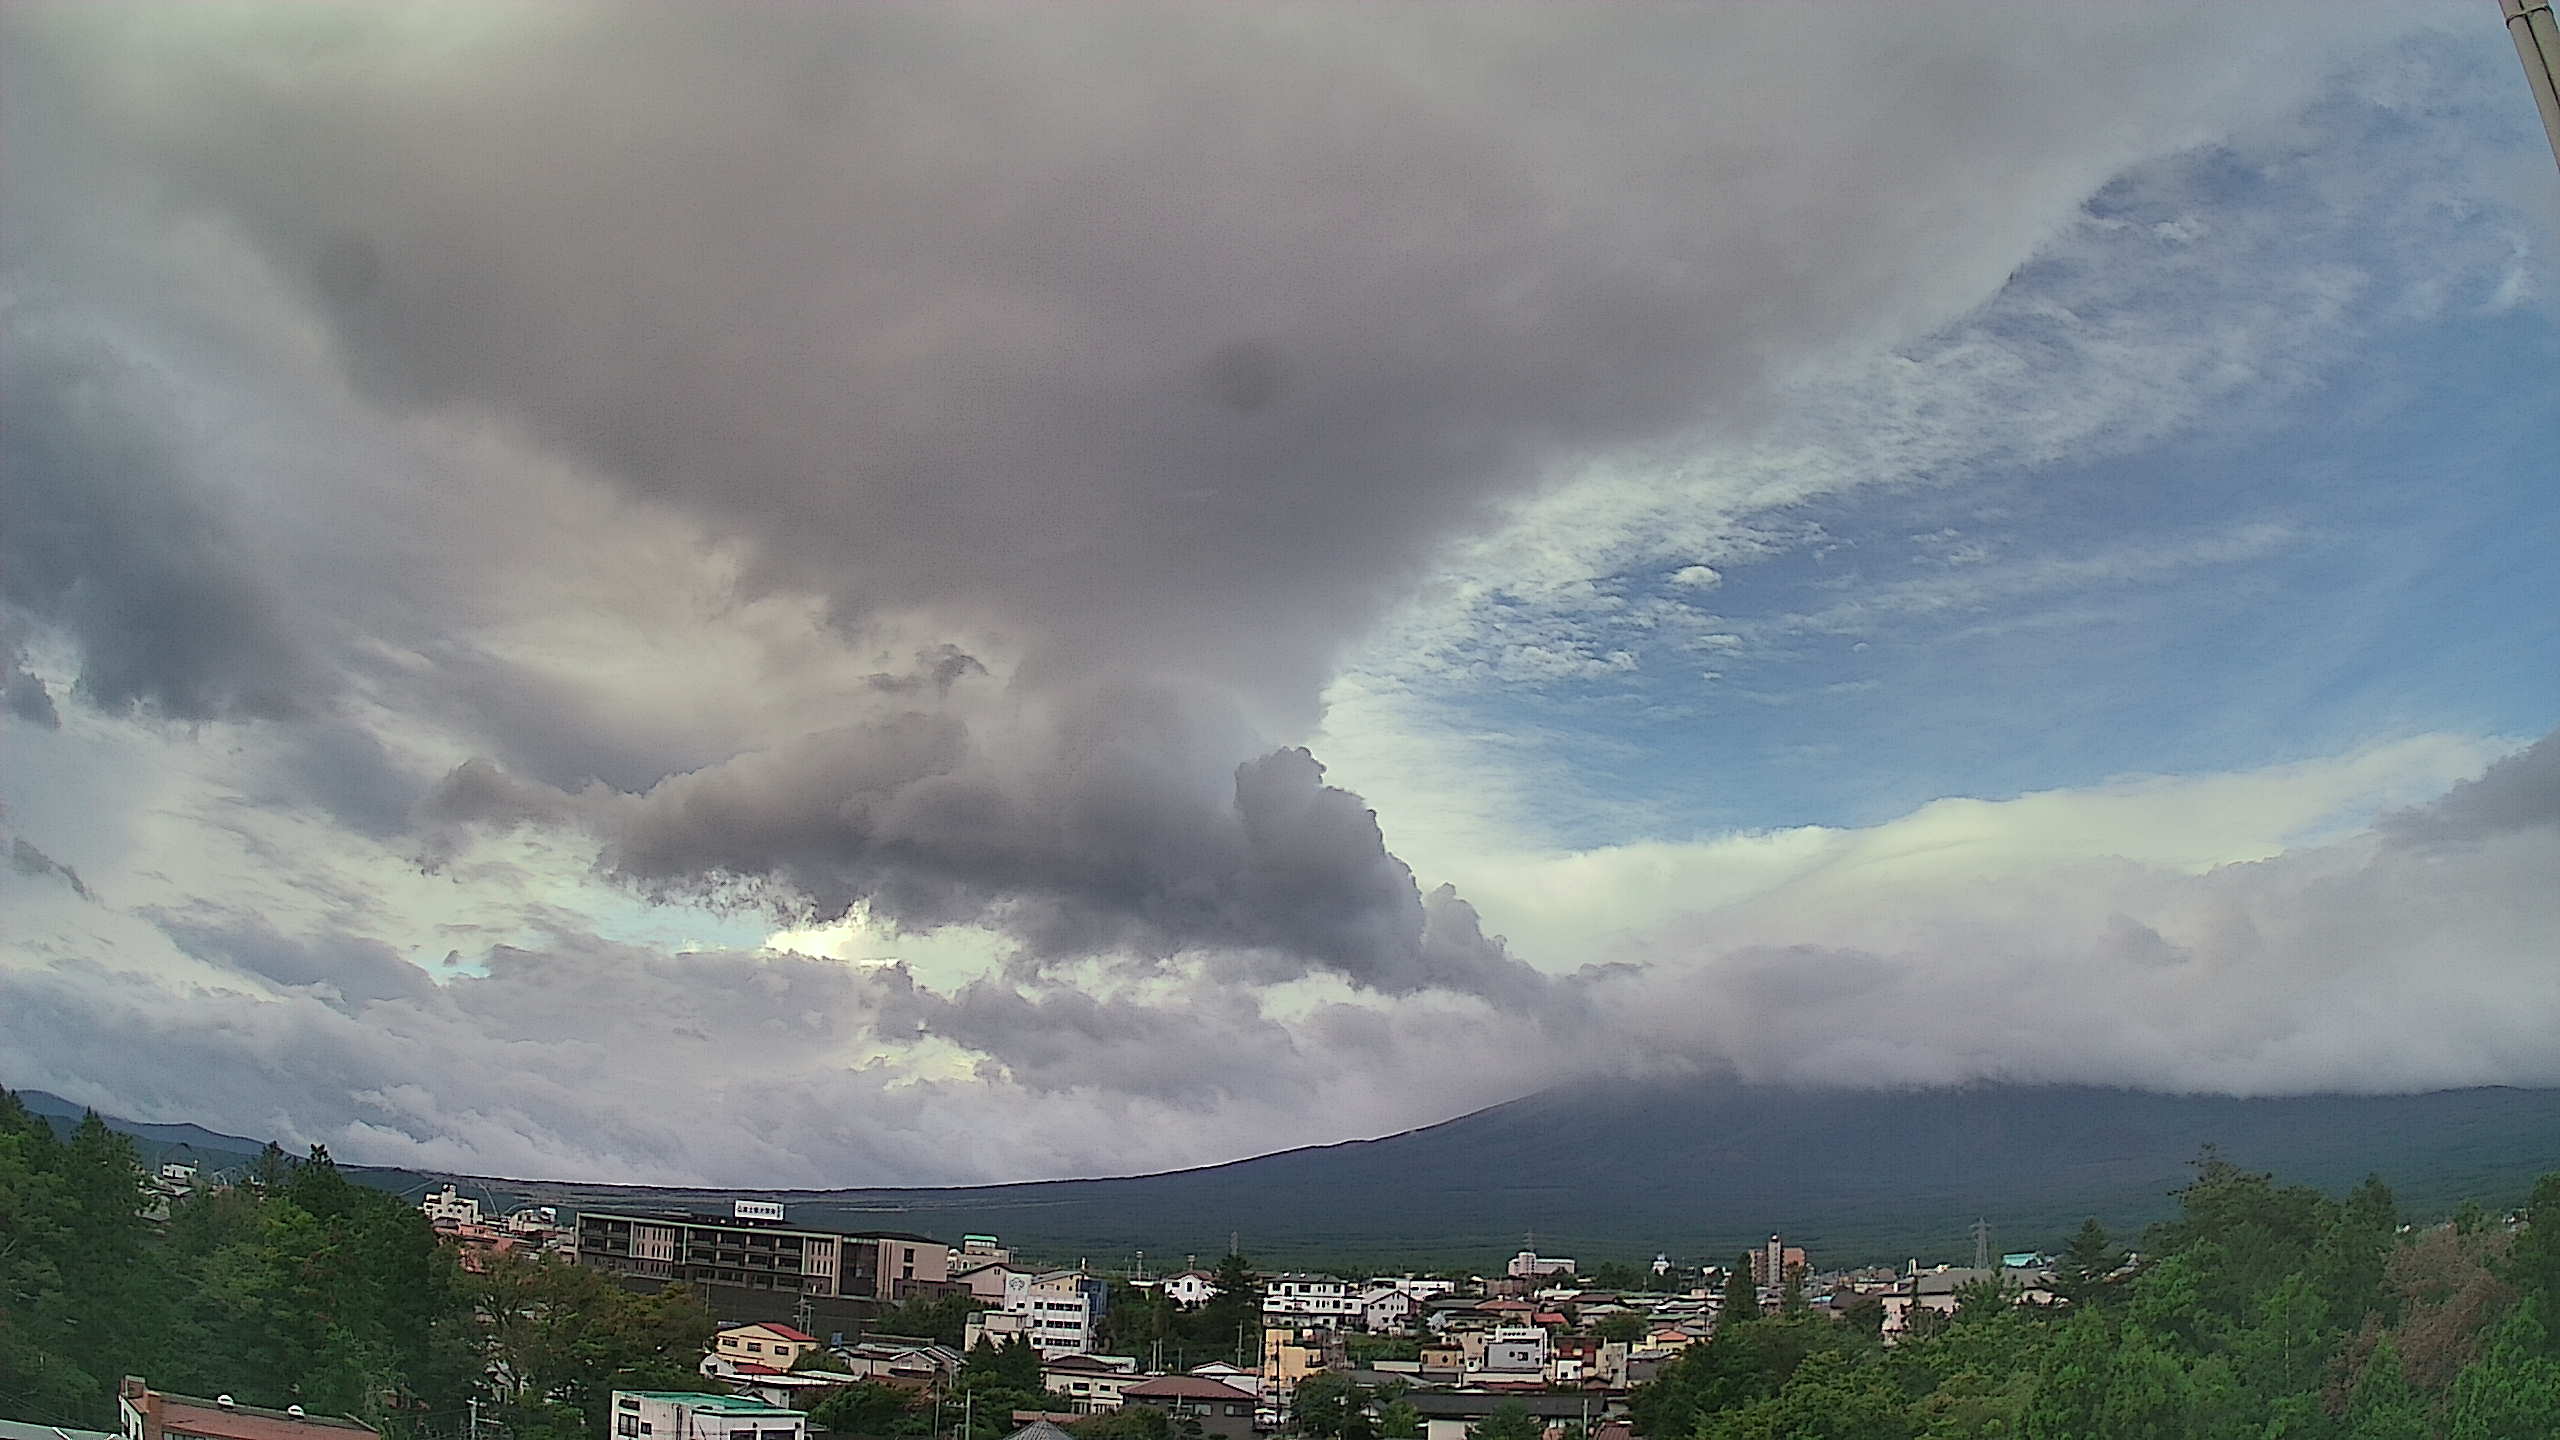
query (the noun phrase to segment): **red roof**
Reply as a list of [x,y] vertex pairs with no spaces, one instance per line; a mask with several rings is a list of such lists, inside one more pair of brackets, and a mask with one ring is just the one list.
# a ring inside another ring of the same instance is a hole
[[755,1362],[733,1362],[732,1368],[735,1373],[743,1375],[776,1375],[786,1373],[779,1368]]
[[1231,1401],[1249,1403],[1254,1399],[1251,1395],[1216,1381],[1200,1376],[1161,1376],[1123,1389],[1123,1399],[1190,1399]]
[[807,1333],[788,1325],[772,1322],[759,1322],[768,1331],[796,1343],[817,1344],[817,1338]]
[[355,1421],[281,1415],[254,1407],[207,1405],[164,1394],[160,1398],[159,1411],[165,1430],[217,1440],[310,1440],[323,1435],[332,1440],[344,1440],[350,1433],[369,1434],[377,1433]]

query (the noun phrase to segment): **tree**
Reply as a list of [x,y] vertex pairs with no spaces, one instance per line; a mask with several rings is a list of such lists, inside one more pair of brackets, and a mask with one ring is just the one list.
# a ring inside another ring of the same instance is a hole
[[889,1436],[912,1407],[913,1396],[907,1391],[880,1381],[868,1379],[830,1392],[809,1409],[813,1425],[834,1433],[867,1436]]
[[1505,1399],[1498,1404],[1489,1415],[1469,1427],[1466,1433],[1469,1440],[1543,1440],[1544,1426],[1528,1409],[1524,1403],[1516,1399]]
[[1593,1334],[1604,1343],[1622,1343],[1631,1344],[1642,1340],[1647,1332],[1647,1322],[1643,1316],[1633,1313],[1604,1316],[1593,1327]]
[[1384,1406],[1379,1416],[1378,1429],[1380,1440],[1421,1440],[1425,1433],[1424,1423],[1418,1409],[1409,1401],[1399,1398]]
[[[2453,1440],[2498,1440],[2546,1433],[2552,1417],[2560,1414],[2560,1360],[2551,1357],[2552,1335],[2543,1320],[2540,1297],[2529,1297],[2517,1305],[2491,1334],[2484,1355],[2463,1370],[2453,1386],[2447,1435]],[[2560,1212],[2545,1209],[2546,1217]]]
[[1045,1387],[1040,1352],[1027,1338],[1016,1334],[999,1342],[985,1335],[967,1354],[958,1376],[958,1388],[964,1391],[980,1389],[1037,1392]]
[[1365,1412],[1371,1396],[1364,1388],[1341,1375],[1321,1371],[1300,1381],[1290,1396],[1291,1428],[1299,1434],[1318,1440],[1375,1440],[1376,1427]]
[[1758,1288],[1752,1277],[1751,1256],[1746,1252],[1738,1264],[1727,1273],[1723,1294],[1723,1303],[1718,1313],[1720,1325],[1756,1318],[1760,1312]]
[[2355,1387],[2345,1415],[2346,1440],[2426,1440],[2428,1432],[2426,1399],[2408,1382],[2392,1339],[2385,1335],[2370,1354]]
[[1614,1291],[1635,1291],[1647,1289],[1653,1284],[1653,1276],[1621,1261],[1604,1261],[1583,1272],[1579,1278],[1590,1288]]
[[2065,1246],[2054,1266],[2054,1289],[2059,1296],[2077,1306],[2098,1302],[2112,1291],[2114,1275],[2127,1258],[2124,1249],[2115,1245],[2097,1218],[2089,1217]]

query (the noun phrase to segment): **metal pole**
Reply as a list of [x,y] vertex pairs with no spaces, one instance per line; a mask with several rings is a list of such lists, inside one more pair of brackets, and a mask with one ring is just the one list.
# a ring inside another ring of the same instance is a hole
[[2523,65],[2555,157],[2560,162],[2560,22],[2555,22],[2551,0],[2500,0],[2507,27]]

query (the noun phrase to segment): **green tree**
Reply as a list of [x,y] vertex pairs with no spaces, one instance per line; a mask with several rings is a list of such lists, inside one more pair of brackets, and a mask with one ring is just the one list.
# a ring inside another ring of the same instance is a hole
[[2112,1242],[2104,1226],[2094,1217],[2089,1217],[2066,1245],[2054,1265],[2054,1292],[2077,1306],[2095,1303],[2106,1297],[2112,1288],[2114,1274],[2123,1264],[2127,1253]]
[[1904,1399],[1877,1366],[1837,1351],[1810,1356],[1774,1395],[1729,1412],[1702,1420],[1696,1432],[1697,1440],[1910,1440],[1916,1430]]
[[[2553,1416],[2560,1416],[2560,1360],[2552,1357],[2553,1340],[2539,1296],[2529,1296],[2513,1308],[2491,1333],[2483,1355],[2462,1370],[2452,1388],[2448,1434],[2451,1440],[2500,1440],[2549,1434]],[[2543,1209],[2542,1216],[2560,1215],[2560,1209]]]
[[1604,1343],[1634,1343],[1643,1339],[1647,1332],[1647,1323],[1644,1316],[1631,1312],[1605,1316],[1592,1325],[1592,1333]]
[[1017,1335],[998,1341],[984,1336],[967,1354],[958,1376],[958,1388],[964,1391],[976,1389],[1036,1392],[1043,1390],[1044,1380],[1040,1351],[1025,1337]]
[[1399,1398],[1386,1404],[1380,1412],[1377,1428],[1380,1440],[1421,1440],[1425,1433],[1423,1420],[1417,1408],[1409,1401]]
[[1732,1323],[1757,1317],[1760,1312],[1758,1289],[1752,1277],[1751,1257],[1747,1252],[1726,1276],[1718,1324]]
[[811,1424],[833,1433],[863,1436],[886,1436],[899,1433],[898,1426],[911,1409],[914,1397],[907,1390],[876,1380],[867,1380],[832,1391],[809,1408]]
[[2426,1440],[2428,1432],[2426,1399],[2409,1383],[2392,1340],[2386,1335],[2369,1355],[2352,1393],[2344,1419],[2346,1440]]

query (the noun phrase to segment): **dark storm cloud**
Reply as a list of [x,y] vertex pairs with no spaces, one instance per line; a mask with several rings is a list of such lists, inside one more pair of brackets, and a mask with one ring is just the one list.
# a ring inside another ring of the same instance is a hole
[[323,990],[331,1003],[344,1007],[397,998],[419,999],[434,994],[435,984],[427,973],[378,940],[338,933],[307,940],[283,935],[258,917],[217,912],[201,915],[155,917],[158,926],[184,953],[289,987]]
[[2462,783],[2433,802],[2394,814],[2382,821],[2383,832],[2404,843],[2425,847],[2447,846],[2532,827],[2560,828],[2560,731],[2498,762],[2476,779]]
[[83,900],[96,898],[76,870],[57,861],[22,836],[11,840],[9,856],[11,866],[18,874],[34,878],[55,877]]
[[1886,336],[1970,304],[2118,158],[2233,94],[2242,54],[2287,25],[2194,6],[1878,9],[1845,26],[1759,8],[1694,11],[827,8],[246,12],[230,25],[155,27],[145,47],[106,14],[32,25],[26,108],[102,166],[138,166],[191,208],[239,223],[331,322],[354,374],[387,404],[497,412],[751,545],[752,582],[820,587],[847,621],[916,608],[990,620],[1024,643],[1032,676],[1137,668],[1207,676],[1302,719],[1336,649],[1408,585],[1433,545],[1569,459],[1730,416],[1769,370],[1838,340]]
[[[282,718],[302,711],[326,682],[307,665],[283,601],[264,585],[252,554],[185,467],[176,420],[160,387],[99,344],[53,331],[21,307],[0,314],[0,516],[0,600],[70,636],[81,659],[74,694],[108,710],[144,710],[187,721],[233,716]],[[23,719],[51,710],[40,688],[25,694],[12,676],[9,701]]]

